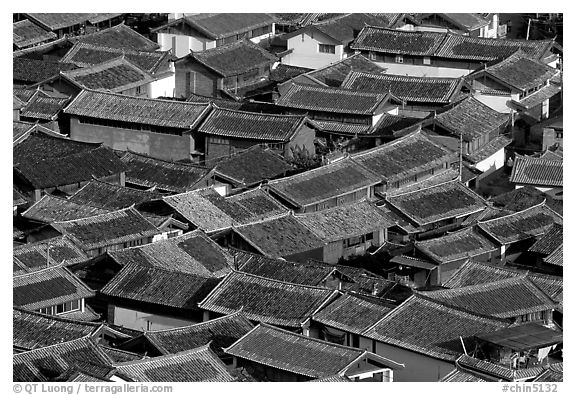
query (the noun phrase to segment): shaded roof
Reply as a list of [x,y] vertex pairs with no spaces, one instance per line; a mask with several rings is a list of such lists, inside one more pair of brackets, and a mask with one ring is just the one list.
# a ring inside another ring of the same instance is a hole
[[173,354],[150,358],[137,361],[132,361],[115,364],[118,374],[127,378],[131,381],[140,382],[230,382],[236,380],[231,376],[226,367],[208,346],[203,346],[194,349]]
[[224,200],[233,207],[238,207],[242,209],[242,217],[236,216],[238,222],[244,224],[287,213],[288,209],[273,198],[263,189],[259,188],[255,188],[235,195],[227,196]]
[[323,288],[283,282],[240,272],[233,271],[198,305],[202,309],[221,314],[230,314],[242,309],[242,314],[251,321],[258,321],[282,326],[299,328],[315,311],[332,297],[335,291]]
[[545,202],[546,205],[557,213],[562,215],[563,211],[563,205],[561,200],[559,201],[555,200],[550,196],[532,186],[528,185],[527,186],[509,191],[490,198],[490,200],[495,206],[506,210],[521,211],[541,203]]
[[551,228],[554,223],[562,224],[562,218],[542,203],[521,211],[491,220],[478,222],[478,227],[503,245],[526,239],[544,234]]
[[13,347],[21,351],[36,349],[89,336],[91,337],[97,334],[103,326],[99,323],[88,322],[68,319],[44,314],[19,308],[13,308]]
[[456,368],[443,377],[440,381],[443,382],[490,382],[496,380],[491,380],[479,374],[476,375],[469,371]]
[[418,173],[426,169],[431,169],[450,161],[455,157],[455,154],[441,145],[434,142],[421,131],[416,131],[393,141],[363,152],[352,155],[353,160],[378,175],[387,183],[406,178],[410,175]]
[[70,99],[69,97],[50,97],[39,90],[26,104],[20,111],[20,117],[36,119],[46,121],[52,121],[56,119],[60,112],[66,105]]
[[468,348],[473,345],[473,336],[479,333],[483,333],[507,327],[510,324],[500,320],[480,316],[455,309],[433,301],[425,299],[418,295],[414,295],[392,311],[370,328],[363,332],[362,336],[405,349],[447,361],[455,361],[462,353],[461,336]]
[[429,56],[434,55],[445,38],[445,33],[407,31],[390,29],[382,27],[370,26],[365,26],[351,45],[351,49],[366,50],[399,54]]
[[322,309],[312,317],[313,320],[322,324],[347,332],[356,334],[360,334],[377,322],[392,310],[392,306],[388,306],[381,303],[376,303],[353,294],[344,294]]
[[23,48],[47,41],[53,40],[57,38],[55,33],[47,31],[39,26],[26,19],[24,20],[13,23],[13,45],[19,48]]
[[[309,30],[316,30],[323,33],[342,44],[346,45],[353,40],[361,29],[367,25],[381,26],[385,27],[389,27],[389,21],[367,13],[353,13],[349,14],[346,14],[322,21],[314,22],[306,27]],[[291,34],[297,35],[300,34],[300,30]]]
[[269,78],[271,82],[272,81],[279,83],[286,81],[299,75],[308,72],[312,70],[309,68],[301,67],[285,64],[279,63],[275,68],[271,70]]
[[563,362],[559,363],[556,363],[552,365],[538,376],[531,381],[534,382],[563,382]]
[[13,276],[13,305],[19,307],[31,310],[35,310],[85,298],[91,297],[95,295],[94,291],[87,287],[84,283],[68,270],[61,266],[54,266],[28,273]]
[[159,45],[140,34],[133,29],[123,23],[93,33],[71,38],[74,40],[78,40],[82,42],[98,46],[104,46],[104,47],[125,49],[127,48],[144,51],[154,51],[159,48]]
[[112,362],[110,359],[96,343],[91,337],[83,337],[78,339],[65,342],[13,355],[13,382],[51,382],[55,381],[57,377],[73,368],[82,370],[100,378],[109,378],[113,370],[111,366]]
[[149,331],[145,332],[144,337],[156,348],[164,354],[171,354],[200,347],[210,343],[211,347],[216,349],[217,354],[222,354],[222,348],[228,347],[251,330],[254,326],[251,322],[247,320],[241,312],[237,312],[225,316],[196,324],[182,327],[153,331]]
[[216,285],[220,281],[216,278],[203,276],[180,271],[170,270],[156,266],[148,266],[133,262],[120,270],[100,292],[108,298],[142,302],[156,305],[188,310],[198,310],[197,303],[203,299]]
[[26,16],[42,26],[43,26],[51,30],[56,30],[68,27],[72,27],[76,25],[83,24],[89,21],[95,23],[109,20],[121,15],[120,13],[27,13]]
[[288,108],[336,113],[367,115],[375,115],[377,111],[388,99],[388,95],[366,92],[360,92],[338,88],[303,85],[292,83],[288,90],[276,101],[276,105]]
[[342,159],[342,160],[314,169],[288,177],[276,180],[270,181],[268,185],[271,191],[287,199],[292,203],[300,207],[317,203],[375,185],[380,181],[377,176],[356,162],[350,159]]
[[424,241],[416,242],[415,247],[420,251],[438,263],[443,263],[450,262],[461,259],[471,258],[476,256],[495,252],[499,251],[499,247],[488,239],[477,232],[471,227],[440,237]]
[[556,95],[562,91],[562,86],[551,83],[552,84],[547,85],[528,95],[518,101],[514,100],[511,101],[512,106],[519,106],[521,110],[533,109],[535,107],[542,104],[546,99],[549,99]]
[[88,256],[66,237],[56,237],[37,242],[29,243],[19,246],[14,247],[13,252],[14,261],[18,261],[18,265],[14,267],[14,275],[45,268],[48,264],[51,266],[62,264],[69,265],[89,260]]
[[233,138],[255,140],[259,142],[264,141],[278,141],[287,142],[297,133],[306,121],[305,116],[266,114],[217,108],[219,107],[215,107],[202,123],[198,126],[198,131],[210,135],[221,136]]
[[55,222],[51,225],[63,234],[69,237],[82,248],[87,250],[124,243],[137,240],[149,238],[162,232],[159,229],[147,220],[137,211],[132,207],[90,217],[73,220]]
[[497,130],[509,121],[509,116],[494,110],[473,97],[468,97],[450,109],[436,115],[434,122],[452,134],[458,136],[462,134],[463,140],[470,141],[473,139]]
[[57,77],[62,70],[71,70],[77,68],[77,65],[63,63],[53,60],[48,60],[29,58],[23,56],[13,57],[13,80],[25,82],[26,84],[30,85],[48,80]]
[[262,27],[270,25],[276,20],[271,14],[261,13],[203,13],[184,17],[185,22],[208,37],[214,39],[223,38],[242,33]]
[[560,343],[562,343],[563,334],[559,331],[536,323],[527,323],[525,324],[506,328],[493,332],[478,334],[476,336],[479,340],[487,342],[516,351],[524,351],[538,349]]
[[512,138],[510,138],[505,135],[500,135],[493,139],[476,151],[464,155],[464,159],[465,159],[473,163],[477,163],[491,156],[507,146],[512,142]]
[[161,198],[163,195],[155,191],[145,191],[97,180],[92,180],[68,198],[68,201],[81,205],[99,207],[109,210],[115,210],[129,207],[133,205],[138,205],[152,200]]
[[484,209],[486,205],[483,199],[469,188],[457,181],[450,181],[445,183],[420,190],[390,197],[387,197],[387,202],[397,209],[413,221],[420,226],[450,218],[465,216]]
[[560,246],[549,255],[543,259],[544,262],[548,264],[562,267],[563,265],[563,246]]
[[63,221],[72,220],[108,213],[109,210],[102,208],[92,206],[47,194],[25,211],[21,215],[26,218],[45,223],[51,223],[57,221]]
[[65,113],[72,115],[150,125],[171,128],[192,129],[210,108],[210,104],[155,99],[141,98],[112,93],[84,90],[64,109]]
[[207,168],[191,164],[163,160],[150,157],[149,156],[128,151],[119,159],[127,166],[126,177],[127,183],[147,188],[154,188],[176,193],[194,189],[197,183],[206,177],[212,170]]
[[563,225],[554,224],[548,232],[542,235],[542,237],[527,250],[531,252],[535,252],[539,254],[548,255],[553,253],[558,247],[562,246],[563,242]]
[[483,18],[481,15],[474,13],[439,13],[435,15],[438,15],[442,17],[453,23],[459,27],[464,30],[471,31],[476,30],[491,23],[487,18]]
[[524,381],[536,377],[545,370],[543,366],[536,366],[528,368],[513,369],[509,366],[494,363],[476,358],[464,354],[456,360],[456,365],[459,367],[475,373],[480,374],[484,377],[488,376],[494,379],[491,381],[502,381],[502,379],[509,381]]
[[499,318],[515,318],[523,315],[552,309],[556,306],[555,302],[529,279],[524,277],[512,277],[512,278],[486,283],[442,290],[432,291],[420,291],[421,295],[434,301],[473,313]]
[[406,76],[388,74],[360,72],[352,71],[342,83],[342,87],[347,89],[383,93],[388,92],[397,98],[406,101],[446,104],[452,102],[455,96],[459,95],[463,79],[457,78],[424,77]]
[[228,77],[238,75],[267,64],[271,64],[277,61],[277,57],[263,48],[246,39],[228,44],[197,52],[192,52],[184,58],[179,59],[178,62],[185,62],[192,59],[197,61],[223,77]]
[[510,178],[510,182],[517,184],[525,184],[537,186],[563,187],[563,160],[554,160],[517,155],[514,160],[514,164]]

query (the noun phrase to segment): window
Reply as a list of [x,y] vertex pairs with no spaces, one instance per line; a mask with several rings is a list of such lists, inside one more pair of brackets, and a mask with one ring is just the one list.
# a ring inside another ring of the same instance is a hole
[[319,44],[319,51],[320,53],[324,53],[335,54],[335,45],[323,44]]
[[376,60],[376,53],[371,51],[369,53],[369,59],[372,60]]
[[141,86],[137,86],[136,89],[136,95],[140,95],[142,92]]
[[373,233],[371,232],[372,233],[367,233],[365,236],[365,240],[368,241],[373,240]]
[[396,55],[395,60],[396,63],[403,63],[403,56],[401,55]]
[[423,60],[423,64],[426,65],[431,65],[431,61],[430,57],[424,57]]

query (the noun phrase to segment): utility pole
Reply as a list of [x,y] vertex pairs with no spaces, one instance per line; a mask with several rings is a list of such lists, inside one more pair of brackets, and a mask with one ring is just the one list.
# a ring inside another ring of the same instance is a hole
[[462,182],[462,162],[463,144],[463,140],[462,133],[460,133],[459,155],[459,176],[458,178],[459,182]]
[[531,18],[528,18],[528,27],[527,29],[526,40],[529,40],[529,34],[530,30]]

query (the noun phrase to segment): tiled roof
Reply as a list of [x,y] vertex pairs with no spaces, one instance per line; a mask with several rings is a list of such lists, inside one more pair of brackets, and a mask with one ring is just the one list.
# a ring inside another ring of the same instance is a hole
[[553,253],[557,248],[563,244],[563,226],[558,224],[554,224],[550,230],[546,233],[534,244],[528,249],[528,251],[546,255]]
[[381,319],[392,310],[391,306],[376,303],[351,294],[344,294],[325,307],[312,317],[313,320],[325,325],[347,332],[356,334],[360,334],[373,325]]
[[13,347],[19,350],[31,350],[69,341],[88,336],[92,337],[98,333],[102,329],[102,324],[89,322],[65,319],[57,316],[52,316],[39,313],[18,308],[13,308]]
[[40,200],[33,204],[29,209],[22,213],[22,217],[45,223],[51,223],[57,221],[65,221],[77,219],[108,213],[109,210],[102,208],[92,206],[47,194],[43,196]]
[[389,228],[395,224],[394,218],[386,214],[387,213],[365,200],[362,201],[338,206],[320,211],[296,215],[297,220],[304,224],[310,230],[321,238],[324,242],[329,243],[363,235],[376,231]]
[[416,242],[416,248],[438,263],[444,263],[467,258],[471,258],[478,255],[499,251],[499,247],[470,227],[438,238],[436,238],[425,241]]
[[265,26],[270,25],[276,20],[271,14],[261,13],[205,13],[188,16],[184,18],[187,23],[208,37],[214,39],[222,38],[240,34]]
[[356,154],[352,156],[355,162],[359,163],[364,167],[379,175],[385,182],[390,183],[396,180],[407,178],[409,175],[418,173],[426,169],[431,169],[450,161],[455,157],[454,153],[439,144],[435,143],[430,139],[421,131],[417,131],[398,139],[370,150]]
[[366,115],[375,115],[378,108],[389,99],[387,95],[367,92],[360,92],[338,88],[303,85],[292,83],[289,89],[275,102],[278,106],[295,109],[318,111],[336,113]]
[[442,382],[483,382],[494,381],[484,377],[479,376],[481,375],[474,375],[473,373],[463,370],[455,369],[449,373],[440,380]]
[[55,120],[62,109],[63,109],[70,99],[67,97],[63,98],[51,97],[44,94],[39,90],[38,93],[32,97],[28,103],[21,109],[20,114],[21,118],[29,118],[47,121]]
[[216,349],[217,354],[222,354],[221,349],[229,346],[244,335],[254,327],[252,323],[246,319],[241,312],[236,312],[222,317],[196,324],[177,328],[145,332],[144,336],[154,347],[164,354],[171,354],[203,346],[211,342],[210,346]]
[[483,199],[467,187],[457,181],[451,181],[446,183],[417,191],[394,196],[386,198],[388,202],[417,224],[420,226],[449,218],[465,216],[484,209],[486,205]]
[[210,135],[261,141],[289,141],[302,126],[306,120],[305,116],[263,114],[250,112],[222,109],[216,107],[198,127],[198,131]]
[[445,18],[449,21],[457,25],[461,28],[465,30],[471,31],[479,29],[479,28],[487,25],[491,22],[487,19],[482,17],[478,14],[472,13],[441,13],[437,14]]
[[170,128],[191,129],[206,113],[211,105],[186,102],[132,97],[125,95],[87,90],[83,90],[76,97],[65,109],[64,112],[71,115],[136,123]]
[[270,73],[269,80],[278,83],[284,82],[299,75],[310,71],[311,69],[307,68],[289,65],[280,63]]
[[408,117],[401,115],[394,115],[386,113],[382,115],[376,124],[372,127],[371,134],[383,136],[389,136],[395,138],[401,137],[421,128],[420,123],[422,118]]
[[154,51],[159,48],[158,44],[150,40],[123,23],[121,24],[89,34],[72,38],[92,45],[123,49],[127,48],[144,51]]
[[481,374],[508,381],[515,381],[520,380],[524,381],[527,379],[533,378],[541,374],[545,369],[541,366],[535,366],[530,368],[516,369],[512,369],[508,366],[497,364],[487,361],[482,360],[463,354],[456,362],[457,365],[462,367],[469,371],[477,372]]
[[563,246],[559,246],[558,248],[549,255],[542,260],[546,263],[553,265],[562,267],[563,265]]
[[268,182],[270,190],[289,200],[289,201],[298,206],[304,206],[317,203],[359,190],[365,189],[378,183],[379,180],[377,176],[354,161],[349,159],[343,159],[334,163],[311,170],[292,176]]
[[512,278],[481,284],[443,290],[420,292],[420,294],[437,302],[473,313],[499,318],[514,318],[526,314],[552,309],[557,305],[552,299],[531,281],[524,277],[514,277]]
[[153,267],[207,277],[222,277],[228,273],[233,264],[233,257],[208,237],[201,230],[197,230],[183,234],[183,235],[141,246],[129,248],[108,253],[114,261],[123,266],[134,263],[144,267]]
[[362,336],[395,346],[433,357],[452,362],[456,360],[462,352],[461,336],[468,347],[473,345],[472,337],[479,333],[483,333],[507,327],[509,324],[501,320],[486,318],[459,310],[425,299],[418,295],[414,295],[388,314],[376,324],[364,332]]
[[388,92],[400,99],[409,102],[421,102],[443,104],[450,103],[459,92],[463,79],[455,78],[422,77],[394,75],[390,74],[375,74],[363,72],[351,72],[342,84],[343,88],[354,90],[367,91],[379,93],[384,93]]
[[185,163],[167,161],[132,152],[127,152],[120,158],[127,168],[126,175],[126,183],[136,185],[147,188],[154,188],[176,193],[194,189],[197,183],[206,177],[212,170],[203,167]]
[[109,14],[87,13],[27,13],[25,15],[41,25],[46,27],[52,30],[56,30],[76,25],[83,24],[89,21],[96,23],[110,19],[123,14],[107,13]]
[[504,245],[544,234],[551,228],[554,223],[558,224],[562,224],[562,218],[542,203],[532,207],[509,215],[486,221],[480,221],[477,226],[500,243]]
[[162,232],[147,220],[137,211],[131,207],[115,211],[90,217],[53,223],[52,226],[62,233],[70,238],[85,250],[89,250],[101,247],[109,246],[151,237]]
[[59,75],[60,71],[67,70],[71,70],[77,68],[75,65],[62,63],[52,60],[45,60],[23,57],[25,56],[13,57],[13,81],[21,81],[30,85],[51,79]]
[[73,64],[79,67],[88,67],[111,61],[118,58],[124,58],[134,65],[149,73],[155,73],[159,71],[166,71],[170,60],[170,56],[169,52],[156,52],[142,51],[126,48],[114,48],[102,46],[98,46],[82,42],[77,42],[66,54],[60,61],[65,64]]
[[333,376],[328,376],[320,378],[314,380],[310,380],[310,382],[349,382],[353,381],[346,376],[332,375]]
[[252,246],[267,256],[274,258],[287,257],[299,253],[322,248],[325,243],[322,239],[305,226],[305,225],[292,215],[283,215],[283,216],[265,220],[250,224],[237,227],[235,231]]
[[100,345],[100,349],[114,362],[112,363],[118,363],[131,361],[140,360],[144,358],[143,356],[139,354],[126,351],[111,347]]
[[89,258],[86,254],[65,237],[57,237],[41,241],[18,246],[13,249],[13,258],[18,260],[22,267],[14,275],[45,268],[49,264],[52,266],[61,264],[70,265],[88,260]]
[[334,375],[341,375],[349,367],[368,353],[361,349],[344,346],[297,334],[265,324],[260,324],[231,346],[224,351],[233,356],[267,366],[309,377],[316,378]]
[[494,131],[500,128],[509,121],[509,116],[496,111],[472,97],[469,97],[447,111],[441,113],[436,116],[434,122],[454,135],[459,136],[461,133],[464,140],[468,141]]
[[94,340],[88,337],[78,339],[13,355],[13,382],[40,382],[53,381],[63,373],[73,368],[82,370],[100,378],[108,378],[112,370],[110,358],[100,349]]
[[524,187],[512,190],[490,198],[490,200],[494,205],[496,207],[507,210],[511,210],[515,212],[524,210],[544,202],[546,205],[557,213],[562,215],[563,209],[562,201],[557,201],[553,199],[548,195],[532,186],[529,185]]
[[465,154],[463,157],[473,163],[477,163],[491,156],[511,143],[512,139],[504,135],[500,135],[489,142],[483,146],[478,150],[469,154]]
[[542,88],[518,101],[512,100],[513,105],[519,105],[523,109],[531,109],[538,105],[540,105],[547,99],[551,98],[562,91],[562,86],[557,85],[553,84],[550,84]]
[[288,211],[287,208],[282,205],[275,199],[262,189],[257,188],[251,190],[227,197],[224,199],[233,207],[239,207],[243,209],[242,217],[237,219],[241,223],[249,223],[268,218],[284,214]]
[[163,195],[157,192],[140,190],[96,180],[93,180],[69,197],[68,201],[81,205],[99,207],[109,210],[115,210],[129,207],[132,205],[138,205],[142,203],[161,198]]
[[25,196],[14,187],[13,188],[13,206],[19,206],[24,205],[28,203]]
[[563,186],[563,161],[543,159],[517,155],[514,161],[514,164],[510,178],[510,182],[517,184],[526,184],[538,186],[561,187]]
[[269,279],[240,272],[232,272],[198,305],[202,309],[221,314],[230,314],[242,309],[242,314],[251,321],[259,321],[282,326],[299,328],[316,310],[330,299],[336,291],[322,288],[289,283]]
[[226,367],[208,346],[203,346],[195,349],[181,352],[169,355],[115,364],[117,370],[117,374],[126,377],[129,381],[144,382],[231,382],[236,380],[231,376]]
[[94,296],[94,292],[90,289],[72,273],[62,266],[55,266],[16,276],[13,276],[13,305],[31,310],[37,310],[42,308],[56,305],[80,299]]
[[363,124],[359,124],[345,123],[334,121],[312,121],[323,131],[328,132],[333,134],[356,135],[369,135],[377,130],[369,125]]
[[56,39],[57,37],[55,33],[47,31],[39,26],[28,20],[23,20],[18,22],[13,22],[13,43],[16,47],[21,48],[32,46],[39,43]]
[[563,363],[557,363],[552,365],[541,374],[532,380],[532,382],[563,382]]
[[186,58],[180,60],[185,62],[189,59],[194,59],[223,77],[228,77],[242,74],[246,72],[268,64],[270,65],[277,61],[277,57],[259,46],[247,40],[243,40],[202,51],[190,53]]
[[445,38],[445,34],[432,32],[421,32],[396,30],[372,26],[365,26],[350,47],[353,49],[374,51],[399,54],[429,56],[434,55]]
[[179,271],[169,270],[155,266],[148,266],[133,262],[122,268],[100,292],[106,297],[125,300],[142,302],[156,305],[188,310],[197,310],[197,304],[215,287],[219,280]]
[[[416,183],[412,184],[403,185],[396,189],[391,190],[386,193],[387,196],[394,196],[410,192],[413,192],[425,189],[448,182],[457,180],[459,175],[458,170],[449,167],[423,180]],[[465,182],[464,180],[461,182]],[[463,171],[464,174],[464,168]]]
[[104,90],[112,92],[118,93],[140,86],[147,84],[153,81],[153,77],[130,62],[123,57],[71,71],[60,73],[64,78],[84,89]]
[[353,40],[359,31],[366,25],[379,26],[387,27],[389,24],[388,20],[384,20],[373,15],[364,13],[351,13],[324,21],[312,23],[309,27],[316,29],[343,44],[346,45]]
[[297,284],[313,286],[318,286],[332,274],[336,269],[332,266],[323,264],[290,262],[283,259],[275,259],[239,250],[232,251],[237,269],[245,273],[279,281]]
[[219,175],[230,181],[236,186],[248,186],[256,184],[266,180],[277,178],[283,175],[287,172],[293,169],[292,165],[279,155],[270,150],[257,145],[217,162],[215,172]]

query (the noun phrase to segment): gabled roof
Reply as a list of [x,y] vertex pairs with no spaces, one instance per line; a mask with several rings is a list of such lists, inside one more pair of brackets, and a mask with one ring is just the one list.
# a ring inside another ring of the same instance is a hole
[[266,180],[277,178],[283,175],[287,172],[293,170],[293,166],[282,157],[271,150],[264,147],[257,145],[218,161],[215,164],[215,171],[217,175],[224,178],[235,186],[251,186]]
[[562,343],[562,332],[556,329],[550,328],[545,326],[540,323],[530,322],[522,325],[518,325],[492,332],[475,335],[478,339],[484,342],[488,342],[495,345],[515,351],[525,351],[537,349]]
[[391,142],[363,152],[351,156],[355,162],[359,163],[364,167],[379,175],[384,182],[390,183],[400,179],[404,179],[425,169],[431,169],[450,161],[455,157],[455,154],[441,145],[434,142],[421,131],[416,131]]
[[39,270],[29,273],[13,276],[13,305],[30,310],[35,310],[76,300],[91,297],[95,295],[94,291],[90,289],[79,279],[68,270],[60,265]]
[[[200,13],[202,14],[191,15],[181,18],[178,22],[182,21],[209,38],[214,39],[218,39],[241,34],[265,26],[271,25],[277,19],[270,14],[262,13]],[[169,25],[173,25],[176,21],[167,25],[156,28],[154,31],[158,31]]]
[[558,224],[554,224],[548,232],[544,234],[541,238],[528,249],[528,251],[533,252],[544,255],[548,255],[553,253],[557,248],[563,244],[563,226]]
[[23,48],[44,42],[56,39],[58,37],[55,33],[47,31],[39,26],[28,20],[23,20],[13,23],[13,44],[18,48]]
[[537,186],[559,187],[563,187],[563,161],[529,157],[527,156],[516,155],[512,172],[510,178],[510,182],[517,184],[525,184]]
[[417,224],[421,226],[445,219],[469,215],[482,210],[486,207],[486,203],[480,196],[464,185],[457,181],[451,181],[420,190],[390,197],[387,197],[387,202],[397,209]]
[[543,259],[544,262],[548,264],[562,267],[563,265],[563,246],[560,246],[549,255]]
[[546,99],[549,99],[556,95],[562,91],[562,86],[551,83],[548,85],[543,87],[519,100],[520,101],[512,100],[511,103],[512,107],[519,107],[520,111],[524,111],[535,107],[542,104]]
[[72,220],[108,213],[110,210],[72,201],[62,198],[47,194],[25,211],[21,215],[26,218],[45,223],[51,223],[57,221],[65,221]]
[[313,320],[322,324],[347,332],[356,334],[360,334],[373,325],[391,311],[393,307],[381,303],[377,303],[369,299],[362,298],[354,294],[344,294],[321,310],[312,317]]
[[435,116],[434,122],[455,136],[462,134],[463,140],[468,141],[497,130],[509,121],[509,116],[494,110],[473,97],[468,97],[450,109]]
[[212,240],[199,230],[195,230],[176,237],[141,246],[129,248],[109,253],[110,257],[121,266],[126,266],[131,263],[135,263],[143,267],[154,267],[207,277],[222,277],[229,272],[233,264],[233,257]]
[[555,309],[556,303],[529,279],[525,277],[513,277],[511,278],[487,283],[436,291],[420,291],[420,295],[440,303],[476,314],[480,314],[497,318],[512,319],[526,314]]
[[230,375],[226,367],[207,345],[195,349],[181,352],[174,354],[115,364],[118,374],[126,378],[130,381],[141,382],[230,382],[235,381],[234,377]]
[[237,269],[245,273],[279,281],[297,284],[313,286],[319,286],[337,270],[331,265],[307,262],[309,263],[290,262],[283,259],[275,259],[266,257],[261,255],[238,250],[234,250],[230,252],[234,255],[234,263]]
[[109,378],[113,370],[111,366],[112,362],[108,356],[104,353],[92,338],[88,337],[84,337],[77,339],[13,355],[13,382],[51,382],[55,381],[57,377],[73,368],[80,369],[100,378],[105,379]]
[[338,88],[303,85],[292,83],[288,90],[275,102],[278,106],[295,109],[318,111],[336,113],[366,115],[375,115],[378,111],[389,99],[390,95],[366,92],[360,92]]
[[479,228],[501,244],[504,245],[523,240],[544,234],[551,228],[554,223],[558,224],[562,224],[562,218],[557,214],[542,203],[521,211],[491,220],[481,221],[478,224]]
[[193,52],[185,57],[178,60],[178,62],[185,62],[192,59],[200,63],[223,77],[228,77],[238,75],[267,64],[271,64],[277,61],[277,57],[263,48],[246,39],[221,46],[197,52]]
[[501,320],[484,317],[462,311],[424,298],[419,295],[414,295],[393,310],[370,328],[363,332],[362,336],[405,349],[443,360],[453,362],[462,354],[461,336],[468,347],[473,344],[472,337],[477,334],[508,327],[509,323]]
[[549,195],[529,185],[524,187],[512,190],[490,198],[495,207],[516,212],[521,211],[539,204],[545,202],[546,205],[557,213],[562,215],[563,211],[563,206],[562,201],[553,200]]
[[123,23],[89,34],[70,38],[76,40],[93,45],[114,48],[126,49],[126,48],[143,51],[154,51],[158,49],[159,45],[140,34],[133,29]]
[[342,88],[354,90],[384,93],[388,92],[397,98],[407,102],[420,102],[442,104],[447,104],[453,101],[456,96],[459,95],[463,81],[461,78],[419,77],[377,73],[372,73],[352,71],[342,83]]
[[[432,15],[437,15],[456,25],[461,29],[467,31],[471,31],[476,30],[484,26],[488,25],[491,21],[486,18],[483,18],[480,14],[472,13],[437,13]],[[419,14],[423,16],[429,14]]]
[[19,308],[13,308],[13,348],[21,351],[25,351],[44,347],[77,339],[85,337],[95,337],[101,330],[104,326],[99,323],[80,321],[67,319],[56,316],[47,315]]
[[45,240],[14,247],[13,252],[13,259],[19,264],[14,266],[14,275],[37,270],[49,266],[53,266],[62,264],[66,266],[88,260],[88,256],[66,237],[56,237]]
[[170,192],[178,193],[194,189],[197,184],[211,173],[212,169],[186,163],[175,162],[158,159],[134,152],[128,151],[119,159],[127,166],[126,177],[126,183],[148,188],[155,188]]
[[102,247],[114,245],[136,240],[148,238],[161,233],[159,229],[147,220],[137,211],[132,207],[94,216],[74,220],[55,222],[51,225],[56,229],[63,234],[69,237],[84,250],[90,250]]
[[391,227],[395,224],[395,220],[384,211],[365,200],[357,202],[341,205],[320,211],[294,215],[298,220],[325,242],[329,243],[363,235]]
[[214,106],[213,110],[199,126],[197,130],[202,133],[211,135],[242,139],[255,140],[259,142],[274,141],[278,141],[285,142],[290,141],[293,137],[301,128],[307,120],[305,116],[291,115],[286,115],[266,114],[243,111],[224,109]]
[[463,354],[456,362],[456,366],[466,369],[466,371],[477,373],[494,378],[494,381],[525,381],[534,378],[542,373],[546,369],[541,366],[536,366],[528,368],[513,369],[508,366],[494,363],[488,361],[482,360]]
[[300,67],[286,64],[279,63],[275,68],[270,71],[269,80],[277,83],[281,83],[304,73],[311,71],[311,69],[309,68]]
[[494,252],[499,251],[499,246],[477,232],[471,227],[441,237],[423,241],[416,242],[415,247],[431,259],[440,264],[473,257]]
[[59,114],[70,100],[70,97],[51,97],[45,94],[41,91],[38,91],[26,104],[20,111],[20,116],[23,118],[30,118],[45,121],[52,121],[56,120]]
[[148,191],[135,189],[98,180],[92,180],[68,198],[68,201],[77,204],[86,206],[99,207],[108,210],[115,210],[129,207],[133,205],[138,205],[152,200],[161,198],[163,195],[155,191]]
[[469,161],[472,163],[477,163],[491,156],[500,150],[504,148],[509,145],[513,140],[505,135],[500,135],[493,139],[476,151],[464,155],[464,159]]
[[229,203],[232,207],[238,207],[242,209],[242,217],[237,217],[240,224],[250,223],[284,214],[288,211],[288,209],[271,196],[261,188],[256,188],[244,192],[226,197],[225,201]]
[[40,25],[53,31],[64,28],[86,23],[86,22],[97,23],[118,17],[123,14],[117,13],[26,13],[25,15]]
[[317,203],[359,190],[365,189],[378,183],[379,179],[374,173],[350,159],[341,159],[343,160],[298,174],[269,182],[268,185],[272,192],[281,196],[296,206],[301,207]]
[[13,57],[13,80],[23,82],[28,85],[32,85],[38,83],[57,77],[62,70],[71,70],[77,68],[77,65],[63,63],[53,60],[48,60],[29,58],[23,56]]
[[348,347],[302,335],[261,323],[232,345],[225,350],[225,352],[239,358],[293,373],[313,378],[317,378],[336,375],[344,375],[346,371],[358,362],[368,357],[372,357],[385,367],[394,368],[402,368],[402,365],[359,348]]
[[288,327],[298,328],[323,305],[333,297],[335,291],[324,288],[300,285],[273,280],[240,272],[233,271],[219,284],[206,297],[198,306],[202,309],[221,314],[230,314],[242,309],[242,314],[251,321],[258,321]]
[[72,115],[150,125],[170,128],[191,129],[199,122],[210,109],[210,104],[133,97],[125,95],[88,90],[84,90],[64,109],[64,113]]
[[397,30],[373,26],[365,26],[351,45],[351,49],[361,50],[365,50],[398,54],[428,56],[434,55],[445,38],[445,34],[425,31],[421,32]]
[[145,332],[144,337],[157,349],[163,354],[171,354],[200,347],[209,343],[218,355],[223,354],[221,349],[229,346],[244,335],[255,326],[245,318],[242,312],[236,312],[225,316],[196,324],[176,328],[154,331],[149,331]]
[[155,266],[141,265],[135,261],[122,268],[100,292],[106,297],[128,301],[133,301],[186,310],[198,310],[197,303],[203,299],[216,285],[219,281],[218,279],[180,271],[171,270]]

